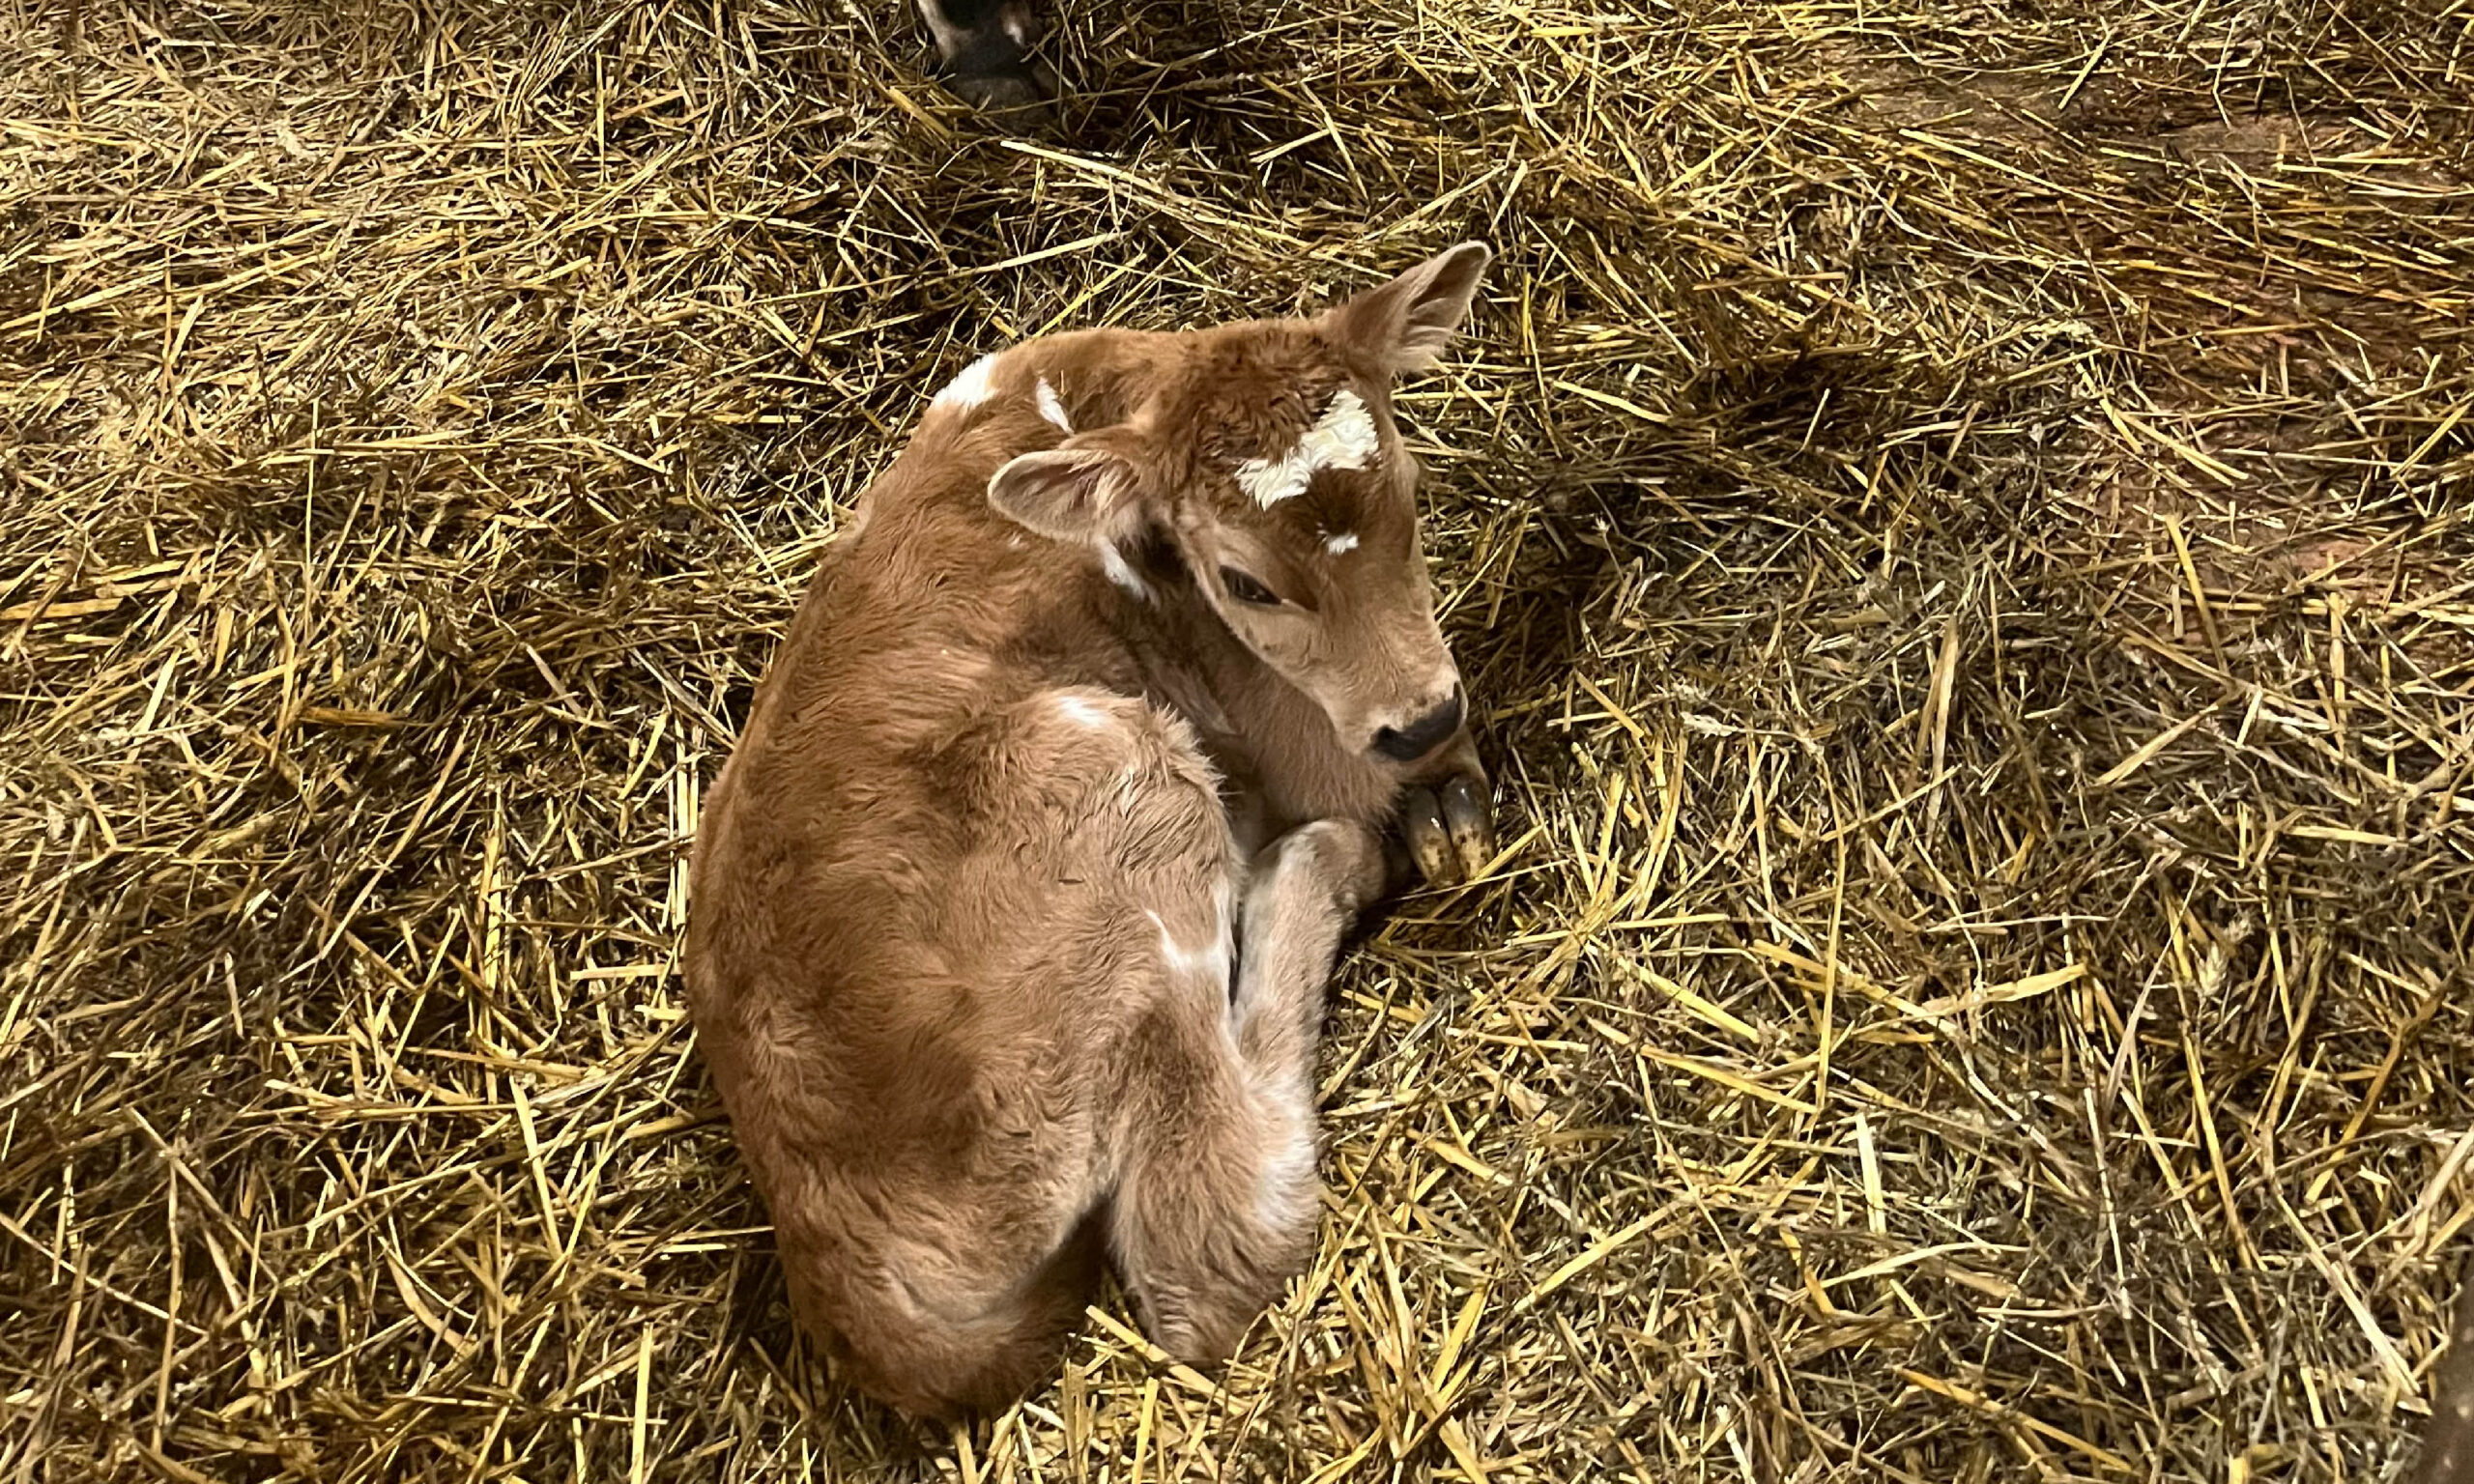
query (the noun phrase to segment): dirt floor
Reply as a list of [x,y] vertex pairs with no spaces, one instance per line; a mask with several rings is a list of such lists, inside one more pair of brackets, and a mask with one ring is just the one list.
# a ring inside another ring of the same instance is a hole
[[[1069,6],[1049,47],[1076,95],[1050,139],[1002,138],[943,99],[906,0],[0,1],[0,1480],[2389,1480],[2413,1456],[2474,1191],[2474,9],[2449,0],[2007,0],[1913,4],[1194,0]],[[1503,253],[1463,352],[1403,402],[1431,475],[1430,549],[1499,782],[1509,853],[1485,882],[1411,900],[1338,981],[1326,1058],[1322,1255],[1223,1375],[1160,1365],[1108,1295],[1052,1387],[962,1437],[906,1426],[842,1391],[791,1336],[768,1242],[680,1009],[681,871],[699,805],[819,551],[940,383],[978,353],[1060,325],[1176,326],[1314,304],[1472,235]]]

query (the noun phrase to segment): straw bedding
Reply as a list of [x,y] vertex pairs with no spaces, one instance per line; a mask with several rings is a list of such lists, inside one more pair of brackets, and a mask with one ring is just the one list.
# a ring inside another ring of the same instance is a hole
[[[2438,0],[1644,5],[1156,0],[1069,6],[1050,47],[1076,95],[1056,138],[1003,139],[946,104],[898,0],[5,2],[0,29],[0,1474],[12,1480],[982,1479],[2373,1480],[2410,1458],[2474,1193],[2467,949],[2474,923],[2473,11]],[[790,1331],[769,1247],[678,1007],[682,862],[701,798],[820,550],[939,383],[978,352],[1061,325],[1176,326],[1319,302],[1467,235],[1504,253],[1469,343],[1403,403],[1431,475],[1430,550],[1499,780],[1508,852],[1482,884],[1410,899],[1338,979],[1324,1061],[1328,1195],[1320,1258],[1222,1375],[1161,1364],[1106,1295],[1052,1387],[963,1435],[907,1427],[835,1387]]]

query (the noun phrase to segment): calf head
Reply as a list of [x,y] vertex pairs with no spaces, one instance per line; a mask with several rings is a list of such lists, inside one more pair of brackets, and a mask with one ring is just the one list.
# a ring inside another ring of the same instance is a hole
[[1165,544],[1191,580],[1191,590],[1251,653],[1320,707],[1346,747],[1407,768],[1459,732],[1463,708],[1458,673],[1435,620],[1416,517],[1419,466],[1403,444],[1391,412],[1392,380],[1433,363],[1461,324],[1490,255],[1482,243],[1463,243],[1311,320],[1241,323],[1176,337],[1173,351],[1130,396],[1126,421],[1068,437],[1056,449],[1016,457],[991,480],[991,502],[1022,525],[1056,538],[1098,543],[1108,556],[1143,540]]

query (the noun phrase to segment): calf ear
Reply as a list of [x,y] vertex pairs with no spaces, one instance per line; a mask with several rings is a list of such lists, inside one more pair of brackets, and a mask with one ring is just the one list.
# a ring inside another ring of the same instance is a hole
[[1461,327],[1492,254],[1483,243],[1465,242],[1423,263],[1386,284],[1361,294],[1327,313],[1326,322],[1334,333],[1369,353],[1395,375],[1424,369],[1434,363]]
[[990,480],[987,499],[996,510],[1026,528],[1055,540],[1081,543],[1114,540],[1132,521],[1136,501],[1137,478],[1133,465],[1121,454],[1105,448],[1070,445],[1021,455],[1001,467]]

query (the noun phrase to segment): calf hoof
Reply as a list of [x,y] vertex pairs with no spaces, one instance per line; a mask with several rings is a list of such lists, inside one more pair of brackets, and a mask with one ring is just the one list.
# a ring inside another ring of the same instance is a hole
[[1401,797],[1399,818],[1402,852],[1418,877],[1430,886],[1457,885],[1480,876],[1493,857],[1496,847],[1487,785],[1482,775],[1457,775],[1429,785],[1412,786]]

